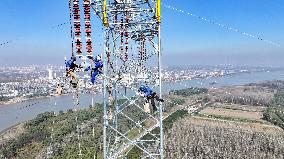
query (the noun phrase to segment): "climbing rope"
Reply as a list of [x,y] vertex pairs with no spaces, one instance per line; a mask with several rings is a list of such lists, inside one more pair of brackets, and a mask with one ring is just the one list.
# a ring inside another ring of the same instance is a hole
[[[69,18],[70,32],[71,43],[71,47],[72,57],[74,57],[74,38],[73,29],[73,25],[74,25],[72,20],[73,16],[72,10],[73,10],[72,0],[69,0]],[[66,57],[65,59],[65,64],[66,62]]]
[[[56,117],[56,113],[54,112],[52,112],[53,114],[51,126],[50,138],[49,142],[49,146],[47,147],[45,155],[46,155],[46,158],[50,158],[50,154],[51,156],[54,152],[54,142],[55,144],[54,139],[54,127],[55,123],[54,119],[55,120],[54,118]],[[54,104],[55,108],[57,104],[55,100]]]
[[[80,138],[81,132],[80,127],[78,122],[78,118],[79,104],[79,94],[78,92],[79,90],[80,89],[76,88],[73,95],[73,99],[75,110],[76,111],[75,114],[76,114],[75,119],[76,124],[77,140],[78,142],[79,158],[82,158],[81,141]],[[76,99],[75,97],[76,95]]]
[[[51,134],[51,143],[54,143],[54,128],[55,122],[54,117],[56,117],[56,114],[54,110],[53,115],[52,125]],[[54,106],[56,107],[57,104],[55,100]]]

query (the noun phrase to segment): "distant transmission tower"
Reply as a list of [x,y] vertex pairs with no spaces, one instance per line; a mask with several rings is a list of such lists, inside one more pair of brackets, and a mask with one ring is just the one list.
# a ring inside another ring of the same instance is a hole
[[104,51],[102,57],[104,62],[103,79],[104,116],[103,137],[103,155],[105,159],[112,158],[120,158],[125,156],[133,149],[137,150],[142,158],[163,158],[163,132],[162,125],[163,111],[162,104],[158,103],[158,112],[149,112],[149,108],[145,102],[145,97],[141,97],[138,93],[139,84],[146,84],[161,95],[162,86],[161,83],[160,24],[160,0],[96,0],[90,3],[95,12],[101,19],[104,26]]

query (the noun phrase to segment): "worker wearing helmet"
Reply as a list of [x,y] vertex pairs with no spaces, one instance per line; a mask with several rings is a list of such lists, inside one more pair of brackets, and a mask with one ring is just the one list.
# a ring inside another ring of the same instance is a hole
[[160,102],[164,102],[164,100],[159,98],[159,97],[156,92],[153,92],[151,88],[143,84],[141,84],[138,90],[138,92],[139,92],[141,96],[145,97],[147,99],[147,103],[151,102],[152,107],[154,112],[158,111],[157,110],[157,108],[155,104],[155,99]]
[[75,61],[76,63],[76,57],[71,57],[71,59],[65,62],[66,67],[66,71],[70,70],[74,70],[77,66],[78,68],[78,65],[76,65]]
[[94,84],[96,80],[97,75],[98,75],[102,73],[103,63],[100,56],[98,54],[95,58],[95,60],[93,57],[94,66],[95,67],[91,69],[91,83]]
[[80,67],[75,63],[76,61],[76,57],[72,56],[74,57],[71,57],[71,59],[65,62],[66,68],[66,76],[71,76],[71,80],[70,83],[74,86],[72,87],[76,88],[78,83],[78,78],[76,74],[74,73],[76,68]]

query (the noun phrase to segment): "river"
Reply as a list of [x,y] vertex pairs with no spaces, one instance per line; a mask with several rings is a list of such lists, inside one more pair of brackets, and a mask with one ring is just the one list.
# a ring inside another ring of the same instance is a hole
[[[0,105],[0,131],[19,123],[25,121],[29,120],[33,118],[38,114],[48,111],[54,111],[58,113],[61,110],[65,111],[69,109],[74,109],[75,107],[73,103],[73,95],[65,95],[61,96],[47,98],[35,99],[21,103],[12,104],[6,105]],[[166,93],[171,90],[176,89],[181,89],[191,87],[216,87],[236,85],[240,85],[255,82],[269,80],[284,80],[284,71],[275,71],[271,72],[264,72],[246,73],[220,77],[201,79],[197,79],[178,82],[163,83],[163,92]],[[92,103],[92,96],[94,103],[102,103],[102,95],[100,94],[93,95],[89,94],[80,94],[80,103],[79,108],[85,108],[89,107]],[[216,81],[218,84],[211,85],[209,84]]]

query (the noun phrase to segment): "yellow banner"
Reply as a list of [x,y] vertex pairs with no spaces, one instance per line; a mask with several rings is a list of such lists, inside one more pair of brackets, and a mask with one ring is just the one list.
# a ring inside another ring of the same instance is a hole
[[156,0],[156,19],[159,24],[161,22],[160,11],[160,0]]
[[110,26],[108,25],[107,12],[107,2],[108,1],[104,0],[103,5],[103,25],[106,27]]

